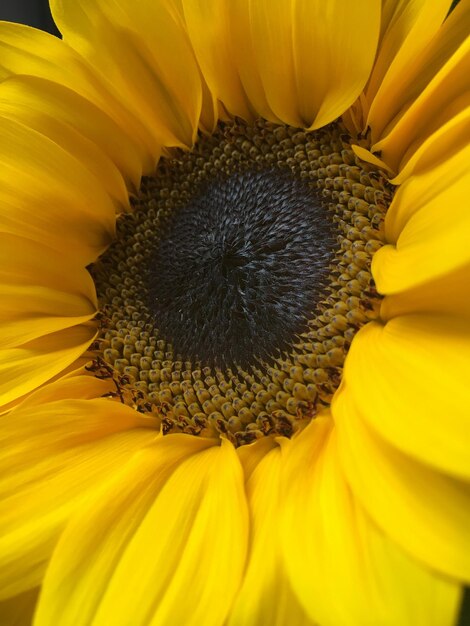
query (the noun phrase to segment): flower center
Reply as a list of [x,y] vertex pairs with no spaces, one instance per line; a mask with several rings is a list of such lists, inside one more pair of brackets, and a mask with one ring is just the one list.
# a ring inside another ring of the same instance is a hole
[[221,124],[212,136],[202,136],[192,152],[175,151],[160,162],[155,176],[144,179],[132,213],[120,217],[117,240],[92,268],[101,306],[98,355],[91,367],[97,374],[113,376],[117,397],[142,412],[150,412],[161,418],[163,432],[183,432],[208,436],[226,435],[238,446],[268,434],[290,436],[314,417],[320,408],[328,405],[340,382],[344,359],[353,336],[362,325],[377,316],[380,302],[370,272],[371,257],[382,244],[382,221],[392,193],[382,173],[356,159],[344,130],[338,123],[312,133],[261,121],[249,126],[240,122]]
[[327,213],[310,187],[289,172],[270,169],[237,173],[208,183],[182,208],[173,212],[168,223],[160,229],[156,249],[151,255],[148,274],[149,296],[148,305],[162,336],[171,341],[174,350],[185,359],[223,368],[249,367],[287,351],[300,333],[308,330],[308,323],[326,283],[334,243],[333,226]]

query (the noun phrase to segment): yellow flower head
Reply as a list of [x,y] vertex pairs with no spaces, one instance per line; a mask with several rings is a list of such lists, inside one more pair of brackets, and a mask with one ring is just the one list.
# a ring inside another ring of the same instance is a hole
[[0,338],[0,440],[0,623],[50,626],[453,626],[457,617],[463,584],[470,582],[470,348],[469,145],[470,0],[462,0],[448,16],[450,1],[348,0],[51,0],[51,10],[64,39],[13,23],[0,23]]

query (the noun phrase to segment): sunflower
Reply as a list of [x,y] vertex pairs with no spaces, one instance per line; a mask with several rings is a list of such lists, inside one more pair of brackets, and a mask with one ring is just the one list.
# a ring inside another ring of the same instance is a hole
[[469,112],[468,101],[470,1],[462,0],[448,16],[450,1],[329,1],[259,0],[222,3],[210,0],[50,0],[62,40],[23,25],[0,24],[1,229],[1,416],[0,611],[3,624],[137,626],[282,626],[442,626],[455,624],[463,584],[470,581],[469,347]]

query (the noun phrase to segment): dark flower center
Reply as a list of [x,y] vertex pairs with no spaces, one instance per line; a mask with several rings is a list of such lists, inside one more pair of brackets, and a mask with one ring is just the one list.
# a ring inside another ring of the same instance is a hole
[[212,437],[222,434],[239,446],[264,436],[290,436],[313,418],[322,407],[328,406],[341,380],[343,363],[353,337],[361,326],[377,316],[380,304],[370,271],[371,258],[383,241],[383,219],[392,191],[383,173],[358,160],[350,146],[350,139],[339,123],[311,133],[261,120],[253,124],[221,122],[212,136],[202,134],[191,152],[176,150],[160,160],[155,175],[143,179],[139,192],[133,200],[133,211],[118,218],[116,240],[92,268],[101,308],[95,361],[88,367],[99,377],[112,377],[117,391],[112,395],[139,411],[159,417],[164,434],[181,432]]
[[268,360],[289,348],[298,334],[304,331],[327,281],[334,242],[333,226],[326,210],[315,193],[305,182],[296,179],[288,172],[271,169],[239,173],[208,184],[182,208],[173,214],[163,228],[149,266],[149,306],[163,336],[171,340],[175,351],[184,358],[222,367],[247,367],[257,360]]

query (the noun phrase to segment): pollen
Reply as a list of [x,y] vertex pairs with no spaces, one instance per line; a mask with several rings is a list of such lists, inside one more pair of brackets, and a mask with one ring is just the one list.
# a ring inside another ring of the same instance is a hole
[[237,121],[220,124],[212,136],[202,135],[192,151],[174,150],[161,160],[154,176],[145,178],[133,203],[133,211],[119,217],[116,240],[92,268],[101,307],[94,365],[96,372],[115,379],[117,399],[161,419],[162,432],[227,437],[236,445],[248,444],[261,437],[279,435],[290,437],[329,404],[341,381],[344,360],[354,335],[362,325],[377,317],[380,301],[370,271],[371,257],[383,244],[383,220],[393,192],[383,173],[355,157],[346,131],[337,122],[313,133],[260,120],[250,125]]

